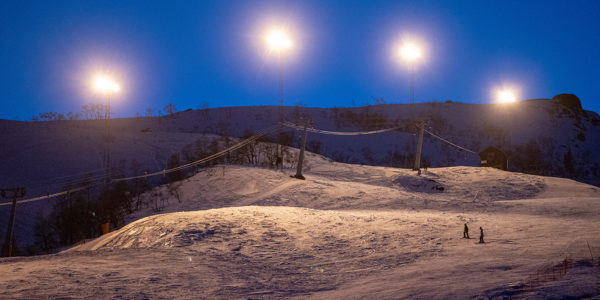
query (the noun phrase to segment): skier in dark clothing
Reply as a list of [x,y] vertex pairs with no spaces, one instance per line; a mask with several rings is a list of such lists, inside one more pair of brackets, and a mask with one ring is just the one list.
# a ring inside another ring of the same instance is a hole
[[464,227],[463,238],[470,239],[468,231],[469,231],[467,224],[465,222]]
[[482,227],[480,227],[480,236],[479,243],[485,243],[484,240],[484,233]]

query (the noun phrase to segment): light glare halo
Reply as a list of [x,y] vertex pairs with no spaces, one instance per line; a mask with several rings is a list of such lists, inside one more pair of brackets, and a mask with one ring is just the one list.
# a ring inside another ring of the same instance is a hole
[[104,93],[109,92],[117,92],[120,90],[120,86],[111,79],[105,76],[97,76],[94,80],[93,84],[95,89],[100,92]]
[[516,102],[516,98],[513,92],[509,90],[503,90],[498,92],[498,101],[501,103],[507,103]]
[[421,57],[421,52],[419,48],[416,45],[412,44],[406,44],[402,46],[401,50],[401,54],[404,59],[409,61],[413,61]]
[[286,49],[291,47],[292,43],[291,41],[283,31],[279,30],[273,30],[268,34],[267,39],[269,45],[271,49],[275,50],[279,50]]

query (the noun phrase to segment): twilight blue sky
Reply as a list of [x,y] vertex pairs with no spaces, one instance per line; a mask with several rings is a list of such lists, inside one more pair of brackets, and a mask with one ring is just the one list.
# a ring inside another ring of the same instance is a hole
[[292,37],[294,45],[285,56],[285,104],[326,107],[364,105],[375,97],[384,99],[389,103],[409,103],[409,68],[393,56],[394,47],[405,39],[424,44],[424,60],[417,66],[415,96],[417,102],[454,100],[471,103],[489,103],[494,101],[494,91],[503,87],[515,88],[520,99],[549,98],[558,93],[573,93],[579,96],[585,109],[600,111],[600,1],[449,1],[318,1],[66,1],[0,1],[0,98],[3,105],[0,118],[26,120],[42,111],[79,112],[82,105],[106,101],[91,88],[94,75],[100,73],[111,74],[120,84],[123,90],[111,100],[115,117],[133,116],[149,107],[157,110],[172,102],[178,109],[199,108],[204,102],[210,106],[277,105],[277,58],[267,51],[263,35],[272,27],[284,27]]

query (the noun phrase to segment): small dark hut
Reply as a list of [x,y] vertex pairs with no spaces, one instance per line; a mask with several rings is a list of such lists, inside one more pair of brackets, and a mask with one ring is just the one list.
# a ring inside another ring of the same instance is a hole
[[497,148],[490,146],[484,150],[479,153],[481,161],[481,167],[491,167],[503,170],[507,170],[507,156],[502,151]]

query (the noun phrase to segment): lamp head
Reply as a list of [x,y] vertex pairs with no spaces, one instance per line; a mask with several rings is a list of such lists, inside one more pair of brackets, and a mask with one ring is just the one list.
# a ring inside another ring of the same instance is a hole
[[267,40],[270,48],[274,50],[280,51],[284,49],[290,48],[292,44],[292,42],[282,30],[274,30],[268,33]]
[[120,90],[120,86],[111,79],[105,76],[97,76],[94,80],[94,88],[98,91],[104,93],[115,93],[119,91]]
[[499,103],[508,103],[515,102],[516,100],[516,98],[513,92],[509,90],[501,90],[503,91],[499,91],[497,95],[497,99]]
[[420,58],[421,56],[421,52],[419,48],[416,45],[412,44],[406,44],[402,46],[401,51],[400,49],[402,58],[406,60],[411,62],[416,60]]

